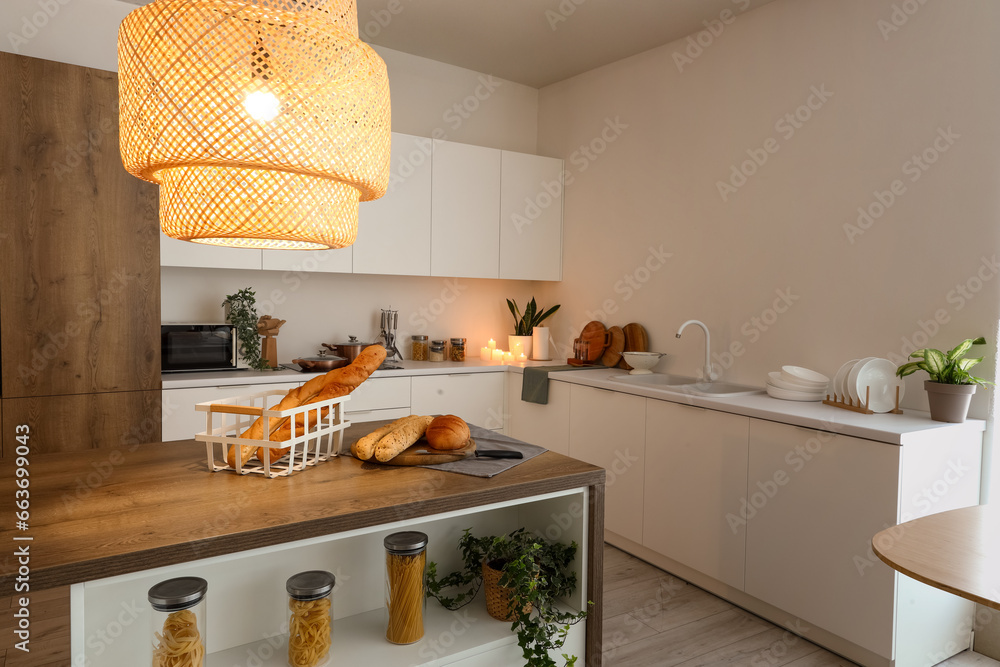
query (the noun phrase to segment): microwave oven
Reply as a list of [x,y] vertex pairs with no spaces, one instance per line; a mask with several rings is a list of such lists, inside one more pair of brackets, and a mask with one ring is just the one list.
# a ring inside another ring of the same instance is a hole
[[238,369],[238,343],[234,324],[161,324],[161,371],[168,372],[216,371]]

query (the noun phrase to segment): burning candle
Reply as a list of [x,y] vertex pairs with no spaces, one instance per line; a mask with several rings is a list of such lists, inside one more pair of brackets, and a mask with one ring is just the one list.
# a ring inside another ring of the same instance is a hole
[[523,344],[520,342],[515,342],[513,347],[510,353],[517,359],[523,352]]
[[497,362],[502,362],[504,354],[502,350],[498,349],[492,349],[492,361]]
[[527,359],[526,355],[522,352],[517,358],[517,360],[522,366],[526,364],[527,360]]
[[492,351],[496,349],[496,341],[493,339],[489,339],[488,343],[487,345],[488,349]]
[[512,352],[507,352],[503,354],[503,362],[508,364],[513,363],[514,359],[514,356]]
[[491,361],[491,350],[487,347],[481,347],[481,361]]

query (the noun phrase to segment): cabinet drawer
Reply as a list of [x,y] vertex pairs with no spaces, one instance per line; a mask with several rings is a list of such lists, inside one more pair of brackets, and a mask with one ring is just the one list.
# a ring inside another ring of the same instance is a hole
[[287,391],[300,385],[296,382],[249,385],[171,389],[163,390],[162,395],[162,441],[194,439],[195,434],[205,431],[207,422],[206,413],[198,412],[194,406],[198,403],[266,391],[275,390]]
[[391,377],[389,378],[370,378],[361,384],[350,394],[350,398],[345,404],[347,413],[395,408],[410,408],[410,377]]
[[431,415],[438,414],[454,414],[472,424],[493,430],[499,430],[503,428],[504,372],[490,372],[488,373],[470,373],[443,375],[419,376],[411,378],[411,410],[413,414]]

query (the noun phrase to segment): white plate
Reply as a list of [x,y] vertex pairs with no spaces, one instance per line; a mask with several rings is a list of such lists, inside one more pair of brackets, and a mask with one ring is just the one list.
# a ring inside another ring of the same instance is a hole
[[779,388],[768,383],[766,387],[767,394],[772,397],[777,399],[807,402],[817,402],[823,400],[823,394],[808,393],[804,393],[797,391],[791,391]]
[[832,387],[832,391],[837,395],[839,400],[843,400],[847,394],[846,383],[847,378],[852,368],[861,359],[852,359],[841,366],[834,378]]
[[825,387],[817,384],[791,381],[780,373],[780,372],[768,372],[768,383],[778,388],[793,391],[808,393],[816,393],[825,390]]
[[845,389],[852,400],[856,403],[860,400],[857,390],[857,379],[862,367],[867,363],[878,358],[876,357],[867,357],[856,362],[849,373],[845,383]]
[[781,374],[790,381],[797,381],[800,383],[808,383],[817,386],[821,385],[824,389],[830,380],[827,376],[812,370],[796,366],[781,366]]
[[897,365],[887,359],[875,358],[862,365],[857,375],[856,384],[856,391],[862,401],[866,394],[866,389],[870,390],[868,408],[877,413],[884,413],[894,409],[896,402],[896,387],[899,386],[899,397],[902,401],[904,390],[904,385],[901,379],[895,376]]

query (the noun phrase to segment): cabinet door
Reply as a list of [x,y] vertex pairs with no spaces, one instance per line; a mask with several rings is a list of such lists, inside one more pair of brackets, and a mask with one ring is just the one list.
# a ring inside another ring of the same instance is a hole
[[562,174],[563,162],[558,159],[506,151],[502,152],[500,234],[500,279],[546,280],[561,281],[563,192]]
[[744,584],[745,524],[727,520],[729,513],[737,511],[746,492],[749,418],[664,401],[648,400],[646,411],[646,439],[644,477],[643,545],[734,587],[743,590]]
[[205,432],[207,420],[206,413],[197,411],[194,406],[198,403],[271,390],[287,390],[299,386],[299,382],[250,385],[205,387],[162,390],[162,441],[168,441],[193,439],[196,433]]
[[572,457],[606,469],[605,528],[637,543],[642,543],[643,515],[643,478],[646,398],[578,385],[570,385],[570,428],[569,453]]
[[201,268],[242,269],[260,270],[262,266],[262,250],[256,249],[223,247],[177,240],[167,236],[160,231],[160,266]]
[[389,184],[387,193],[381,199],[360,204],[358,238],[354,245],[354,273],[427,276],[431,274],[431,200],[433,143],[431,139],[393,133]]
[[411,378],[411,398],[410,405],[412,414],[428,415],[445,414],[454,414],[472,424],[493,430],[501,430],[503,426],[504,372],[484,372],[441,375],[415,376]]
[[750,424],[748,494],[739,507],[728,510],[745,522],[747,534],[746,592],[882,656],[892,657],[894,596],[894,571],[880,561],[872,563],[868,557],[872,537],[879,531],[896,523],[899,483],[899,446],[753,419]]
[[262,269],[267,270],[277,270],[298,273],[351,273],[353,269],[353,247],[336,249],[304,251],[300,250],[262,250]]
[[507,376],[507,412],[508,416],[507,433],[511,437],[547,448],[560,454],[569,455],[570,391],[570,384],[550,380],[548,390],[548,403],[544,405],[522,401],[521,397],[523,378],[521,374],[510,372]]
[[431,233],[431,275],[451,277],[499,278],[499,245],[500,177],[501,151],[494,149],[442,141],[434,141]]

